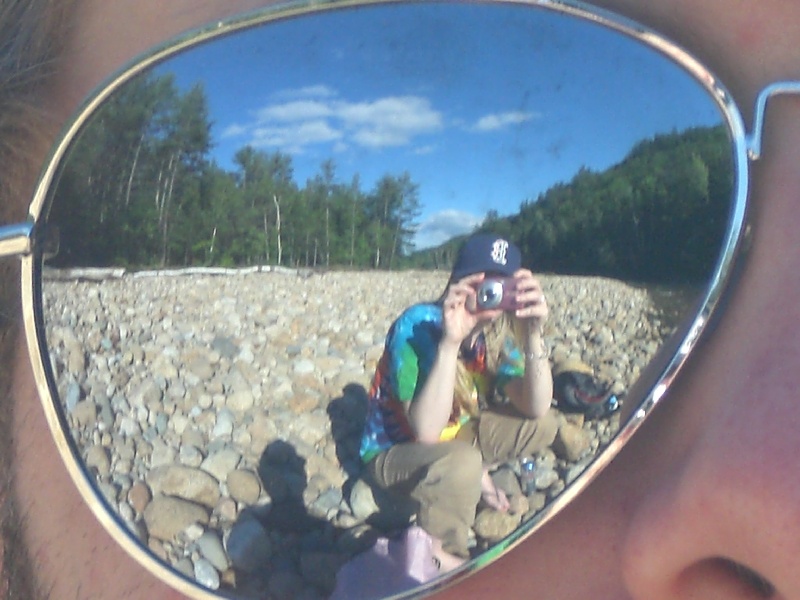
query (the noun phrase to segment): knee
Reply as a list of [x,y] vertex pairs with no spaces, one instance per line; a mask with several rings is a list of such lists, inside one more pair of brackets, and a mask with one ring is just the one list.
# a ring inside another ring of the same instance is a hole
[[450,446],[449,450],[437,463],[429,475],[447,480],[448,484],[459,490],[477,488],[479,489],[483,462],[480,450],[474,446],[458,441],[444,442]]
[[560,425],[560,422],[557,414],[555,410],[551,409],[539,420],[539,425],[542,433],[541,437],[543,441],[543,446],[547,447],[551,445],[555,439]]

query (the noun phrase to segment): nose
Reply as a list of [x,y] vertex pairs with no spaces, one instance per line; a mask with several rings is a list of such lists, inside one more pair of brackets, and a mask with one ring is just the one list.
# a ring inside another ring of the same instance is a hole
[[795,168],[800,155],[796,143],[759,173],[753,251],[719,327],[703,348],[685,380],[665,401],[678,404],[670,409],[688,416],[673,419],[672,427],[685,427],[692,432],[689,440],[667,469],[668,474],[637,504],[623,549],[623,575],[632,598],[652,600],[684,598],[703,599],[800,598],[800,401],[800,337],[797,332],[800,321],[800,232],[796,201],[800,194],[800,179]]
[[[713,412],[704,432],[675,467],[670,477],[641,502],[627,536],[623,558],[623,573],[632,597],[645,600],[678,599],[800,598],[800,463],[800,421],[796,416],[796,374],[780,369],[767,369],[758,377],[750,377],[750,386],[734,385],[740,378],[732,376],[721,392],[728,401]],[[763,378],[771,378],[773,387],[762,386]]]

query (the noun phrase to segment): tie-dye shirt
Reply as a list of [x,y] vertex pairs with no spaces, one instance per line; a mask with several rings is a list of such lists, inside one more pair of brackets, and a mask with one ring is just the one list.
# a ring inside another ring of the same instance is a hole
[[[367,462],[394,444],[412,441],[416,438],[407,419],[403,404],[412,401],[422,389],[432,368],[442,334],[442,311],[440,306],[433,304],[419,304],[409,308],[393,323],[388,332],[383,353],[376,370],[370,391],[367,417],[360,449],[362,460]],[[524,362],[521,352],[509,340],[496,374],[489,373],[486,367],[486,347],[484,337],[481,333],[469,355],[462,355],[468,370],[473,374],[475,400],[487,398],[494,388],[501,392],[510,378],[521,376],[524,370]],[[472,417],[454,401],[454,405],[448,426],[443,432],[442,439],[452,439],[459,428]]]

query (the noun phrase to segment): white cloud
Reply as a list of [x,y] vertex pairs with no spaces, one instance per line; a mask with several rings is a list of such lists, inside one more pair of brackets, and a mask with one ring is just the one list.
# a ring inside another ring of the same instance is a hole
[[251,132],[250,144],[256,147],[275,147],[284,149],[288,152],[301,153],[305,147],[314,144],[340,141],[343,136],[341,132],[333,128],[324,120],[313,120],[294,123],[281,126],[258,127]]
[[312,119],[325,118],[330,116],[334,113],[329,104],[325,102],[317,100],[297,100],[268,106],[261,109],[256,113],[256,120],[260,123],[267,123],[275,121],[299,121],[307,119]]
[[483,217],[466,212],[453,209],[447,209],[434,214],[421,223],[417,231],[414,242],[417,250],[428,248],[445,242],[455,236],[466,234],[471,232],[483,222]]
[[320,98],[332,97],[336,95],[335,91],[327,86],[319,84],[321,85],[305,86],[305,87],[293,90],[285,90],[283,93],[289,98],[315,97]]
[[428,99],[416,96],[388,96],[371,101],[351,102],[337,98],[332,90],[324,86],[312,86],[292,91],[294,98],[288,96],[289,92],[278,93],[278,101],[274,101],[256,111],[252,122],[245,124],[238,123],[230,126],[222,133],[226,136],[249,136],[251,145],[266,146],[291,152],[302,152],[307,146],[335,141],[344,144],[373,148],[409,145],[417,137],[439,131],[443,126],[443,116],[432,107]]
[[224,129],[221,134],[221,138],[235,137],[243,135],[248,132],[248,128],[242,125],[236,124],[232,124]]
[[399,146],[408,144],[416,136],[434,132],[442,129],[442,115],[432,108],[428,99],[412,96],[388,97],[371,102],[353,103],[339,103],[337,113],[348,129],[352,131],[354,140],[362,146],[371,147]]
[[537,115],[529,112],[515,111],[509,111],[509,112],[489,114],[482,117],[472,126],[472,130],[480,132],[487,132],[499,130],[511,126],[520,124],[534,119]]

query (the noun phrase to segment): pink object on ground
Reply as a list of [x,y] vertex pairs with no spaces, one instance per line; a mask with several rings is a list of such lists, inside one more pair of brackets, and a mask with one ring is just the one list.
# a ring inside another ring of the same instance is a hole
[[354,557],[341,567],[337,575],[336,587],[329,600],[370,600],[396,594],[429,581],[440,574],[433,557],[433,538],[420,527],[412,526],[406,530],[397,538],[391,539],[384,537],[379,538],[372,548]]

